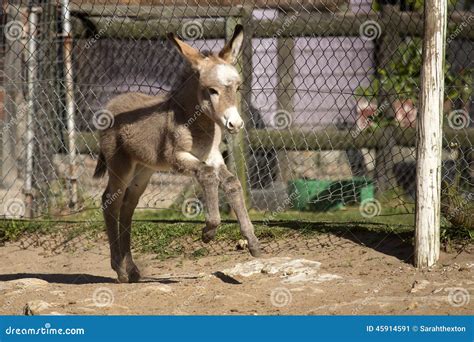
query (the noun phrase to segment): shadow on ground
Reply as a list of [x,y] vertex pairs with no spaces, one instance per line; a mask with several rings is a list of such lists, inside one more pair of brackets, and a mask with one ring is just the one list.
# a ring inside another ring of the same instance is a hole
[[412,240],[414,232],[412,228],[406,227],[398,230],[389,230],[385,224],[370,223],[364,222],[359,223],[355,222],[348,223],[344,222],[339,223],[335,222],[304,222],[284,221],[272,222],[268,226],[276,226],[288,228],[303,234],[308,233],[329,233],[352,241],[360,245],[368,247],[385,254],[393,256],[406,263],[412,263],[414,251]]
[[95,283],[114,283],[117,281],[114,279],[109,277],[105,277],[88,274],[79,274],[43,273],[14,273],[12,274],[0,274],[0,281],[9,281],[30,278],[34,278],[43,280],[51,283],[72,284],[81,285]]
[[[94,284],[105,283],[103,284],[117,283],[117,280],[114,278],[99,276],[88,274],[70,274],[50,273],[52,274],[44,273],[14,273],[12,274],[0,274],[0,282],[32,278],[40,279],[51,283],[75,285]],[[143,277],[140,282],[147,283],[158,283],[167,284],[178,283],[179,281],[171,279],[167,277]]]

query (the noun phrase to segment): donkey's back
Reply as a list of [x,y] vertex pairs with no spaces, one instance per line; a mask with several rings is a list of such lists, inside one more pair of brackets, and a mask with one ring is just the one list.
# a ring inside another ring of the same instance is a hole
[[140,93],[126,93],[113,98],[106,106],[106,113],[112,117],[112,123],[111,127],[101,131],[99,137],[100,151],[99,160],[94,177],[101,177],[107,170],[107,163],[118,158],[123,160],[131,158],[136,162],[157,170],[169,169],[169,165],[165,163],[165,153],[167,149],[169,132],[172,128],[172,112],[168,109],[165,96],[152,96]]
[[112,115],[117,116],[124,113],[137,110],[148,107],[152,107],[160,104],[164,102],[166,98],[165,96],[156,96],[148,95],[143,93],[135,92],[131,92],[118,95],[113,98],[107,103],[106,108]]

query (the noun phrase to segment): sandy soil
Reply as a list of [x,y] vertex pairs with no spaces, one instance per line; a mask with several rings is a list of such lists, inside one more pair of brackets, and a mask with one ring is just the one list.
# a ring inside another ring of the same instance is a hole
[[324,234],[310,239],[287,241],[261,259],[262,263],[273,262],[274,266],[281,262],[294,265],[296,260],[316,267],[312,270],[290,267],[258,270],[255,274],[244,276],[234,269],[236,265],[255,266],[255,260],[244,251],[228,251],[220,255],[211,255],[195,259],[182,257],[161,261],[150,255],[137,255],[136,260],[145,278],[137,284],[116,284],[115,275],[109,267],[108,252],[105,241],[95,242],[86,249],[51,254],[39,247],[20,248],[18,243],[0,246],[0,314],[140,314],[259,314],[293,314],[312,315],[335,314],[474,314],[474,260],[473,247],[459,253],[442,253],[440,263],[431,269],[420,271],[404,260],[410,260],[412,247],[393,236],[368,246],[353,238]]

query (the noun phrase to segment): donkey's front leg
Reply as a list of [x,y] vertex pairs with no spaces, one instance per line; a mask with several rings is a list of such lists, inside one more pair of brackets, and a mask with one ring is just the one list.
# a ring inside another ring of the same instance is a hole
[[176,153],[173,166],[179,171],[193,174],[202,186],[205,200],[205,207],[206,225],[203,229],[202,234],[202,240],[207,243],[214,238],[218,227],[221,221],[219,210],[218,197],[218,188],[219,184],[218,171],[216,167],[208,165],[204,163],[189,152],[180,151]]
[[225,165],[219,167],[219,179],[229,204],[234,211],[239,222],[242,235],[247,239],[249,250],[252,256],[259,257],[261,254],[260,244],[254,232],[254,228],[251,222],[245,205],[242,188],[241,184],[237,177],[230,172]]
[[202,241],[206,243],[210,242],[216,236],[217,229],[221,222],[221,219],[219,209],[218,193],[219,181],[216,167],[204,165],[197,173],[197,178],[203,189],[205,204],[205,213],[206,225],[203,229],[202,234]]

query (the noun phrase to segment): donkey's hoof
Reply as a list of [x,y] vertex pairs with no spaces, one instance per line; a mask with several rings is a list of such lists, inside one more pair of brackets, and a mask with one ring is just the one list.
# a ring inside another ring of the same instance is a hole
[[214,239],[216,235],[216,230],[204,231],[203,229],[202,236],[202,240],[204,243],[208,243]]
[[140,272],[138,268],[133,262],[133,261],[128,260],[123,262],[121,266],[116,272],[117,272],[118,280],[119,283],[132,283],[137,282],[139,281],[141,277]]
[[129,279],[128,274],[124,273],[117,273],[117,277],[118,283],[129,283]]
[[141,277],[141,275],[139,269],[130,257],[129,259],[126,259],[126,269],[128,276],[128,282],[130,283],[134,283],[139,281]]
[[118,282],[121,283],[135,283],[139,281],[141,277],[140,273],[137,268],[136,270],[129,271],[129,273],[128,274],[124,273],[117,273],[118,277]]
[[262,253],[260,246],[256,245],[258,246],[250,246],[248,247],[251,255],[256,258],[261,257]]
[[128,282],[131,283],[135,283],[139,281],[141,277],[141,275],[138,269],[138,268],[135,269],[130,271],[128,275]]

